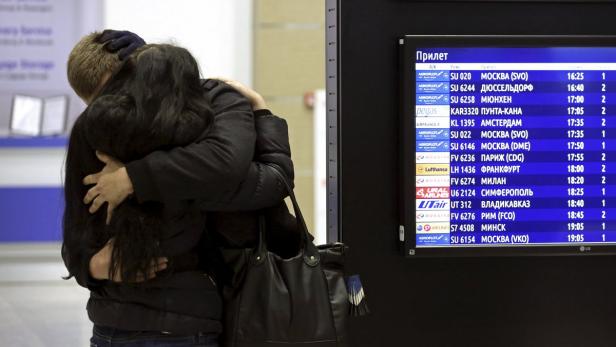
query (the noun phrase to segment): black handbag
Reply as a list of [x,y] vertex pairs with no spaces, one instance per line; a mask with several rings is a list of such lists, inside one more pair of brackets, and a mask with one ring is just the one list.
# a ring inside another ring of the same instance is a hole
[[225,302],[225,318],[224,347],[263,347],[276,346],[333,347],[346,346],[346,323],[350,310],[350,304],[343,272],[345,250],[345,246],[340,243],[316,247],[312,242],[307,227],[292,189],[283,171],[274,165],[269,165],[275,168],[277,173],[288,189],[302,237],[302,246],[300,251],[295,257],[284,259],[269,251],[266,242],[267,227],[264,216],[259,219],[259,240],[256,248],[237,250],[223,250],[226,264],[233,264],[235,275],[231,285],[223,290]]

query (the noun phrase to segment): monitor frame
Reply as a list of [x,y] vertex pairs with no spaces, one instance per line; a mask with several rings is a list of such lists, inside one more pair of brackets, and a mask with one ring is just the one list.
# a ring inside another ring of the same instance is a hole
[[417,48],[436,48],[477,47],[496,48],[537,47],[616,47],[616,36],[556,35],[480,35],[406,35],[399,39],[400,94],[399,113],[400,117],[399,152],[400,221],[399,232],[400,248],[404,256],[412,258],[421,257],[468,257],[491,256],[559,256],[582,255],[616,255],[616,244],[578,244],[565,245],[561,244],[549,245],[495,245],[440,247],[416,247],[415,195],[408,192],[415,192],[415,91],[415,81],[409,77],[415,75],[415,53]]

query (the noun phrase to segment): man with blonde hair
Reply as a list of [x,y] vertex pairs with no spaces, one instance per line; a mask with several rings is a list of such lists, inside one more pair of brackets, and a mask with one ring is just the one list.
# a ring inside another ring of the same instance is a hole
[[68,80],[71,86],[76,93],[84,102],[89,103],[92,97],[98,93],[100,89],[116,69],[120,66],[122,62],[117,54],[103,54],[101,50],[101,44],[97,42],[97,38],[101,35],[98,33],[91,33],[80,40],[72,50],[68,59],[67,70]]

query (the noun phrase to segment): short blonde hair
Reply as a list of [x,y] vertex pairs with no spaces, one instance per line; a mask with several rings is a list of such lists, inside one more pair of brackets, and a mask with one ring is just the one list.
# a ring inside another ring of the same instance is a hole
[[72,50],[69,56],[67,66],[67,75],[69,83],[73,89],[82,99],[87,100],[94,96],[97,92],[105,76],[114,72],[121,64],[121,62],[116,54],[110,53],[105,50],[102,43],[98,42],[99,32],[93,32],[80,40]]

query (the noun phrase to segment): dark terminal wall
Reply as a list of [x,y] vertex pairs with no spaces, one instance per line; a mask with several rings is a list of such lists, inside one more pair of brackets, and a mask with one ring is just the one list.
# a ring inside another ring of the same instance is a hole
[[444,346],[474,347],[479,346],[504,347],[508,346],[575,347],[616,346],[616,258],[612,256],[447,258],[408,259],[402,256],[398,244],[398,174],[399,88],[398,39],[406,34],[425,34],[616,35],[616,1],[523,2],[494,1],[482,2],[453,1],[339,0],[328,3],[337,5],[338,51],[338,127],[339,230],[343,241],[350,246],[349,268],[361,274],[373,314],[365,318],[354,319],[351,324],[351,347]]

